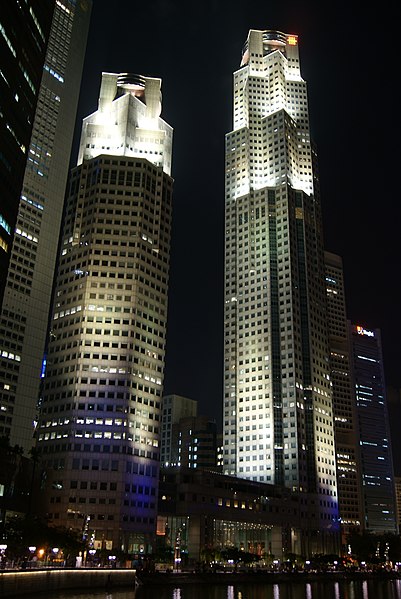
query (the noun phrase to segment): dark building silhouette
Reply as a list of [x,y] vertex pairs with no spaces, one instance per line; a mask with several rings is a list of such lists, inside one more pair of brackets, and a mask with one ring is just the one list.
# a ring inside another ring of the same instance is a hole
[[0,115],[0,188],[1,195],[0,212],[0,306],[2,300],[16,223],[25,165],[28,157],[29,145],[42,74],[44,60],[55,2],[51,0],[27,0],[23,2],[9,0],[0,3],[0,62],[1,66],[0,85],[1,108]]
[[327,307],[327,319],[329,332],[330,354],[330,363],[333,400],[333,407],[335,431],[337,478],[339,508],[343,548],[346,544],[348,533],[361,531],[364,527],[361,468],[358,421],[355,396],[355,388],[353,383],[349,339],[349,328],[347,319],[346,308],[343,266],[341,257],[325,251]]
[[177,466],[185,468],[207,468],[213,470],[221,469],[221,465],[218,464],[218,444],[219,438],[217,432],[216,420],[200,415],[191,417],[184,417],[172,426],[171,453],[171,466]]
[[362,488],[364,507],[364,527],[368,532],[377,533],[397,533],[395,491],[390,429],[387,404],[382,352],[381,335],[379,329],[370,330],[360,325],[350,324],[350,343],[360,439]]
[[[13,223],[10,230],[15,237],[8,251],[8,267],[1,275],[3,297],[0,306],[0,398],[3,402],[0,417],[0,434],[8,436],[12,445],[18,444],[24,448],[26,455],[34,443],[33,438],[38,415],[38,401],[47,333],[53,281],[75,121],[91,8],[91,0],[60,0],[50,3],[54,9],[44,62],[40,62],[32,49],[32,56],[41,68],[34,86],[39,101],[34,105],[30,123],[32,129],[27,136],[25,157],[21,175],[13,188],[6,186],[12,195]],[[1,2],[1,9],[15,7],[10,11],[25,11],[29,8],[29,16],[24,14],[25,26],[35,30],[36,52],[41,36],[35,10],[39,7],[41,15],[48,2],[17,2]],[[14,78],[9,81],[18,90],[20,85],[17,74],[33,94],[29,81],[20,72],[24,63],[17,52]],[[29,37],[21,34],[15,42],[19,52],[26,56]],[[27,116],[13,97],[14,107],[20,117]],[[15,139],[10,139],[14,146],[13,157],[21,156]],[[2,189],[1,213],[4,198]],[[0,76],[0,86],[5,83]],[[21,93],[14,90],[15,97]],[[35,7],[31,12],[30,3]]]

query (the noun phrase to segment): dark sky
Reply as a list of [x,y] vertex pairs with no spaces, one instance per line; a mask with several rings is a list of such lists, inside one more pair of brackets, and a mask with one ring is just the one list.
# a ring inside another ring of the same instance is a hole
[[385,370],[388,384],[401,387],[399,348],[401,333],[401,277],[399,174],[399,115],[400,95],[396,88],[399,69],[393,25],[398,19],[388,8],[383,16],[371,8],[352,8],[352,3],[203,0],[197,3],[174,0],[138,2],[131,0],[94,0],[77,124],[78,132],[83,117],[96,109],[101,72],[134,72],[162,78],[163,105],[162,116],[174,129],[173,161],[174,205],[165,393],[177,393],[199,401],[199,411],[221,422],[223,354],[224,135],[232,129],[232,73],[239,67],[242,47],[250,29],[273,29],[298,34],[302,74],[308,85],[311,132],[318,149],[326,249],[342,256],[344,262],[348,315],[351,320],[382,331]]

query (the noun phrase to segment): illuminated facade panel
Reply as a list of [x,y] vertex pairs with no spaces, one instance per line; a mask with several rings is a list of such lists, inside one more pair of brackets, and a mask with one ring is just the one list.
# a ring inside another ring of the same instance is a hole
[[[156,524],[161,402],[162,396],[167,316],[167,300],[171,223],[172,179],[156,158],[126,156],[122,150],[120,155],[99,154],[86,158],[72,171],[69,184],[57,275],[38,439],[48,473],[46,493],[48,518],[53,523],[84,531],[94,549],[104,546],[136,552],[151,550]],[[135,121],[137,106],[142,112],[142,101],[133,96],[133,103],[126,97],[126,120]],[[172,130],[155,114],[152,127],[159,127],[171,141]],[[130,88],[115,86],[115,101],[120,102],[122,94],[131,95]],[[85,146],[87,130],[84,126],[82,136]],[[148,78],[143,78],[146,92]]]
[[91,3],[87,0],[77,3],[73,0],[58,0],[55,5],[33,124],[22,187],[19,188],[17,218],[0,316],[0,390],[3,421],[0,421],[0,433],[9,437],[12,445],[17,444],[23,447],[26,455],[33,446],[42,369],[48,325],[52,288],[70,157],[91,8]]
[[336,479],[333,414],[325,301],[322,226],[315,153],[310,140],[306,85],[300,73],[297,37],[274,31],[251,31],[244,48],[241,66],[234,74],[233,131],[226,135],[225,232],[225,305],[224,470],[227,474],[316,493],[317,499],[310,515],[319,530],[332,531],[338,529],[338,505]]
[[358,422],[349,348],[349,330],[346,312],[345,291],[342,261],[340,257],[325,251],[327,307],[327,315],[329,330],[331,378],[333,389],[333,405],[336,445],[337,479],[342,539],[344,546],[348,534],[361,531],[364,526],[363,505],[361,491],[361,469],[359,439]]
[[171,175],[171,164],[172,142],[171,127],[159,118],[161,110],[160,80],[155,78],[147,78],[129,73],[116,74],[110,73],[103,73],[99,98],[98,110],[84,119],[78,159],[78,164],[100,154],[107,154],[131,157],[146,158],[155,165],[163,168],[164,172]]
[[364,507],[364,527],[369,533],[397,533],[397,521],[393,464],[390,432],[384,374],[380,329],[371,330],[361,325],[350,324],[350,343],[360,439],[362,487]]

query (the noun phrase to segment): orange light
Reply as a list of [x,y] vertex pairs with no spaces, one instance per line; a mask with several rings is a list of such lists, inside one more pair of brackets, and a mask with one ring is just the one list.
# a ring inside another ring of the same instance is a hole
[[41,549],[38,551],[39,557],[42,557],[44,553],[44,549]]
[[287,37],[287,42],[288,44],[293,46],[297,45],[297,36],[293,35],[291,35]]

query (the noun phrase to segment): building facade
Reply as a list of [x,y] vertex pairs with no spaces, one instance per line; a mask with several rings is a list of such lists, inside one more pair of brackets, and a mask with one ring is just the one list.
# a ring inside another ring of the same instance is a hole
[[161,448],[160,452],[161,458],[161,464],[165,466],[171,465],[172,461],[173,426],[178,423],[181,418],[186,417],[195,417],[197,414],[197,401],[181,396],[174,394],[163,396],[162,407],[161,442]]
[[1,350],[0,389],[2,405],[0,433],[9,437],[11,444],[21,445],[27,454],[34,443],[33,438],[37,417],[42,368],[48,325],[52,289],[72,143],[91,8],[91,1],[56,0],[42,75],[30,142],[27,148],[27,159],[23,180],[18,192],[17,219],[0,313],[0,344]]
[[78,167],[72,170],[69,182],[56,283],[38,440],[47,472],[46,509],[51,523],[83,531],[91,546],[136,551],[151,551],[156,528],[160,424],[165,349],[172,199],[171,157],[172,129],[161,117],[161,80],[132,74],[103,73],[98,110],[83,121]]
[[191,417],[183,417],[177,423],[173,424],[172,430],[171,449],[171,457],[170,466],[176,466],[186,468],[206,468],[212,470],[217,470],[221,468],[218,465],[218,438],[216,421],[206,416],[199,415]]
[[398,534],[400,534],[401,526],[401,477],[397,476],[396,475],[394,479],[395,483],[395,487],[397,515],[397,530]]
[[362,490],[364,507],[364,528],[371,533],[397,533],[395,490],[390,430],[388,414],[382,352],[381,335],[379,329],[370,330],[360,325],[350,324],[350,340],[353,375],[354,379],[360,441],[361,459]]
[[40,84],[54,6],[54,0],[28,0],[22,3],[14,0],[0,4],[0,62],[1,66],[0,85],[1,108],[0,119],[0,185],[1,195],[0,218],[0,307],[4,292],[17,217],[23,177],[27,158],[34,116],[37,103]]
[[360,448],[359,440],[358,419],[356,409],[355,388],[353,383],[349,342],[349,328],[347,319],[343,267],[341,257],[325,251],[327,307],[327,315],[329,330],[331,379],[333,387],[333,408],[335,428],[337,473],[339,508],[343,547],[346,543],[347,535],[354,532],[362,532],[364,525],[364,518],[363,511]]
[[307,504],[314,500],[306,494],[283,487],[229,476],[204,469],[162,468],[160,478],[159,509],[157,531],[159,547],[172,551],[179,549],[178,557],[192,561],[199,561],[206,550],[208,554],[230,548],[281,561],[291,554],[308,558],[319,553],[330,553],[332,546],[327,535],[315,535],[313,530],[308,529],[309,518]]
[[233,129],[226,137],[225,232],[225,272],[224,455],[224,473],[316,494],[316,500],[310,503],[310,518],[318,534],[331,533],[338,530],[338,506],[333,418],[326,311],[321,213],[315,154],[310,138],[306,83],[301,76],[297,36],[274,31],[250,31],[243,51],[241,66],[234,74],[234,102]]

